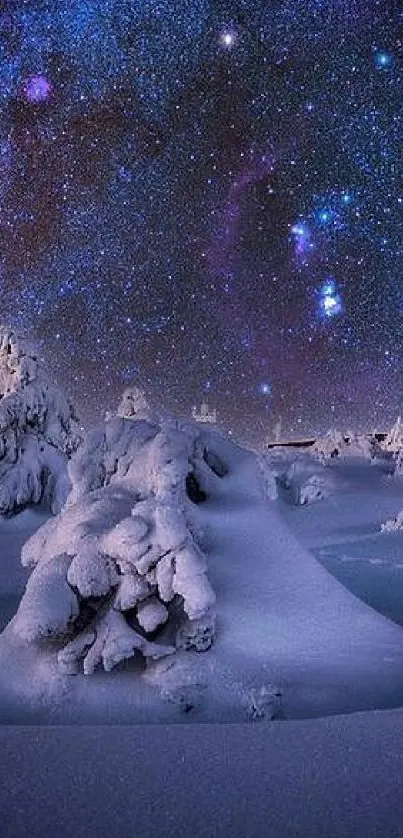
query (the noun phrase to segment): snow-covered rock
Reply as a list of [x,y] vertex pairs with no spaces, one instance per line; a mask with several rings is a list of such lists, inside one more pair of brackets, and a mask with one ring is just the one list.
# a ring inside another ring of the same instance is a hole
[[40,364],[36,352],[19,339],[11,329],[3,326],[0,330],[0,514],[6,515],[18,510],[29,504],[44,503],[53,512],[58,512],[65,501],[70,487],[67,471],[67,460],[77,448],[80,442],[73,407],[60,390],[51,383]]
[[[100,664],[106,669],[139,652],[146,657],[155,658],[170,654],[175,648],[165,640],[175,641],[177,648],[206,649],[213,641],[215,595],[209,580],[206,556],[197,540],[197,527],[193,526],[191,514],[193,491],[189,492],[189,475],[205,497],[224,480],[228,470],[225,460],[225,444],[215,432],[204,431],[194,423],[167,423],[163,426],[141,419],[114,417],[102,427],[89,433],[70,464],[71,493],[61,513],[46,523],[23,547],[22,563],[34,568],[16,618],[15,628],[24,638],[56,637],[63,644],[58,656],[63,671],[77,671],[80,667],[89,674]],[[49,575],[55,609],[48,608],[47,579]],[[145,636],[157,633],[159,639],[150,644]],[[62,607],[59,619],[54,614],[60,600]]]

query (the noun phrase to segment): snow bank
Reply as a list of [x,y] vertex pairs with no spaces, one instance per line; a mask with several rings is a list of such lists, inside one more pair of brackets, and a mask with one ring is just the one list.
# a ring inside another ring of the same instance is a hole
[[70,486],[67,474],[67,460],[79,445],[75,414],[72,406],[59,389],[50,382],[40,365],[36,354],[15,336],[14,332],[3,325],[0,329],[0,514],[10,514],[29,504],[43,503],[53,512],[58,512],[66,499]]

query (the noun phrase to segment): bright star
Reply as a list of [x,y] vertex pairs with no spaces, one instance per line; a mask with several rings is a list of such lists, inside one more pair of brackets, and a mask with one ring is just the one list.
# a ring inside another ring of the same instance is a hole
[[379,68],[386,68],[392,65],[392,54],[382,51],[380,51],[375,54],[375,65]]
[[317,218],[319,222],[320,223],[324,225],[325,225],[331,221],[332,215],[331,211],[326,209],[321,209],[317,214]]
[[271,395],[272,393],[272,387],[269,383],[263,382],[259,384],[258,389],[261,394],[266,395]]
[[220,38],[221,44],[227,48],[227,49],[231,49],[234,45],[236,40],[236,33],[232,30],[227,29],[222,32]]

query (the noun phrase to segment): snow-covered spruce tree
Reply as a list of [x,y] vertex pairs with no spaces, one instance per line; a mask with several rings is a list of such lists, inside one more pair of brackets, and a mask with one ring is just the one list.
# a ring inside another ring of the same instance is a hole
[[39,362],[36,352],[26,344],[8,327],[0,325],[0,514],[8,515],[29,504],[43,502],[55,513],[59,511],[67,496],[69,488],[67,461],[79,444],[75,414],[72,406],[60,390],[50,382]]
[[382,442],[382,447],[384,450],[398,454],[401,449],[403,449],[403,425],[402,420],[400,416],[398,416],[397,420],[388,433],[383,443]]
[[214,593],[208,579],[206,559],[198,543],[199,534],[192,522],[192,499],[201,500],[226,473],[222,455],[226,442],[191,423],[169,423],[162,426],[146,421],[114,417],[97,430],[90,432],[69,466],[73,488],[65,506],[58,517],[47,522],[23,547],[22,562],[34,567],[14,622],[15,631],[29,642],[52,637],[60,642],[58,658],[60,668],[69,674],[81,670],[88,675],[100,666],[109,671],[122,660],[141,654],[146,658],[156,659],[174,653],[176,648],[204,650],[211,645],[214,632]]
[[141,419],[148,421],[157,421],[157,417],[150,404],[143,390],[136,386],[132,386],[125,389],[118,407],[117,413],[120,417],[140,420]]

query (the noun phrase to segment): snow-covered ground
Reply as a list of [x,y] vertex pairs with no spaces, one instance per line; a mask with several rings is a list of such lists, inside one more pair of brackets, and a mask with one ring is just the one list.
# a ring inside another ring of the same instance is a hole
[[401,838],[403,834],[403,712],[387,711],[265,725],[198,725],[60,728],[14,727],[0,729],[0,805],[2,838],[93,838],[262,838]]
[[[120,838],[155,836],[261,838],[403,838],[403,710],[403,697],[403,630],[397,623],[403,624],[403,532],[381,533],[381,524],[403,509],[403,480],[389,476],[384,466],[352,459],[327,463],[329,496],[303,506],[295,504],[300,496],[281,483],[277,502],[272,500],[269,473],[264,481],[260,462],[250,453],[231,447],[229,475],[211,482],[208,499],[190,511],[208,561],[208,574],[217,598],[217,637],[208,653],[176,653],[174,666],[162,673],[156,668],[151,679],[139,678],[139,662],[130,662],[115,672],[73,677],[57,675],[49,650],[40,655],[17,641],[10,625],[0,638],[0,721],[0,781],[1,838],[96,835]],[[41,511],[28,510],[11,519],[0,521],[0,622],[4,626],[16,611],[29,574],[20,564],[20,547],[49,516]],[[281,475],[296,452],[267,457]]]
[[[387,583],[384,602],[370,574],[390,573],[394,556],[394,572],[399,578],[399,545],[403,545],[403,535],[379,533],[381,523],[403,507],[403,483],[385,474],[383,467],[352,459],[328,465],[333,489],[329,497],[304,506],[289,504],[288,489],[281,489],[278,501],[268,499],[259,461],[254,454],[219,439],[230,473],[210,482],[207,500],[199,505],[189,504],[195,531],[202,533],[202,546],[208,560],[208,575],[217,599],[217,638],[208,653],[182,652],[151,665],[144,676],[144,665],[136,658],[110,673],[98,672],[88,678],[68,676],[58,673],[55,652],[46,648],[39,654],[17,636],[12,622],[0,640],[0,695],[3,719],[9,723],[39,720],[43,723],[238,722],[269,718],[289,719],[403,706],[403,630],[381,614],[389,614],[394,595],[394,617],[399,616],[401,595],[390,593]],[[26,580],[18,562],[18,550],[25,535],[36,527],[39,519],[30,512],[2,524],[9,533],[16,522],[15,550],[8,553],[7,561],[16,571],[8,574],[8,618]],[[351,580],[345,569],[355,564],[362,570]],[[364,603],[364,599],[378,607],[380,614]],[[376,562],[388,556],[386,568]],[[344,561],[356,555],[363,557],[355,561]]]
[[288,503],[287,493],[283,492],[280,505],[281,514],[298,538],[334,576],[358,597],[389,618],[403,625],[403,532],[381,533],[381,525],[390,518],[394,518],[403,507],[403,478],[392,477],[386,464],[373,464],[359,459],[353,460],[331,461],[327,466],[335,486],[333,494],[316,504],[302,507]]

